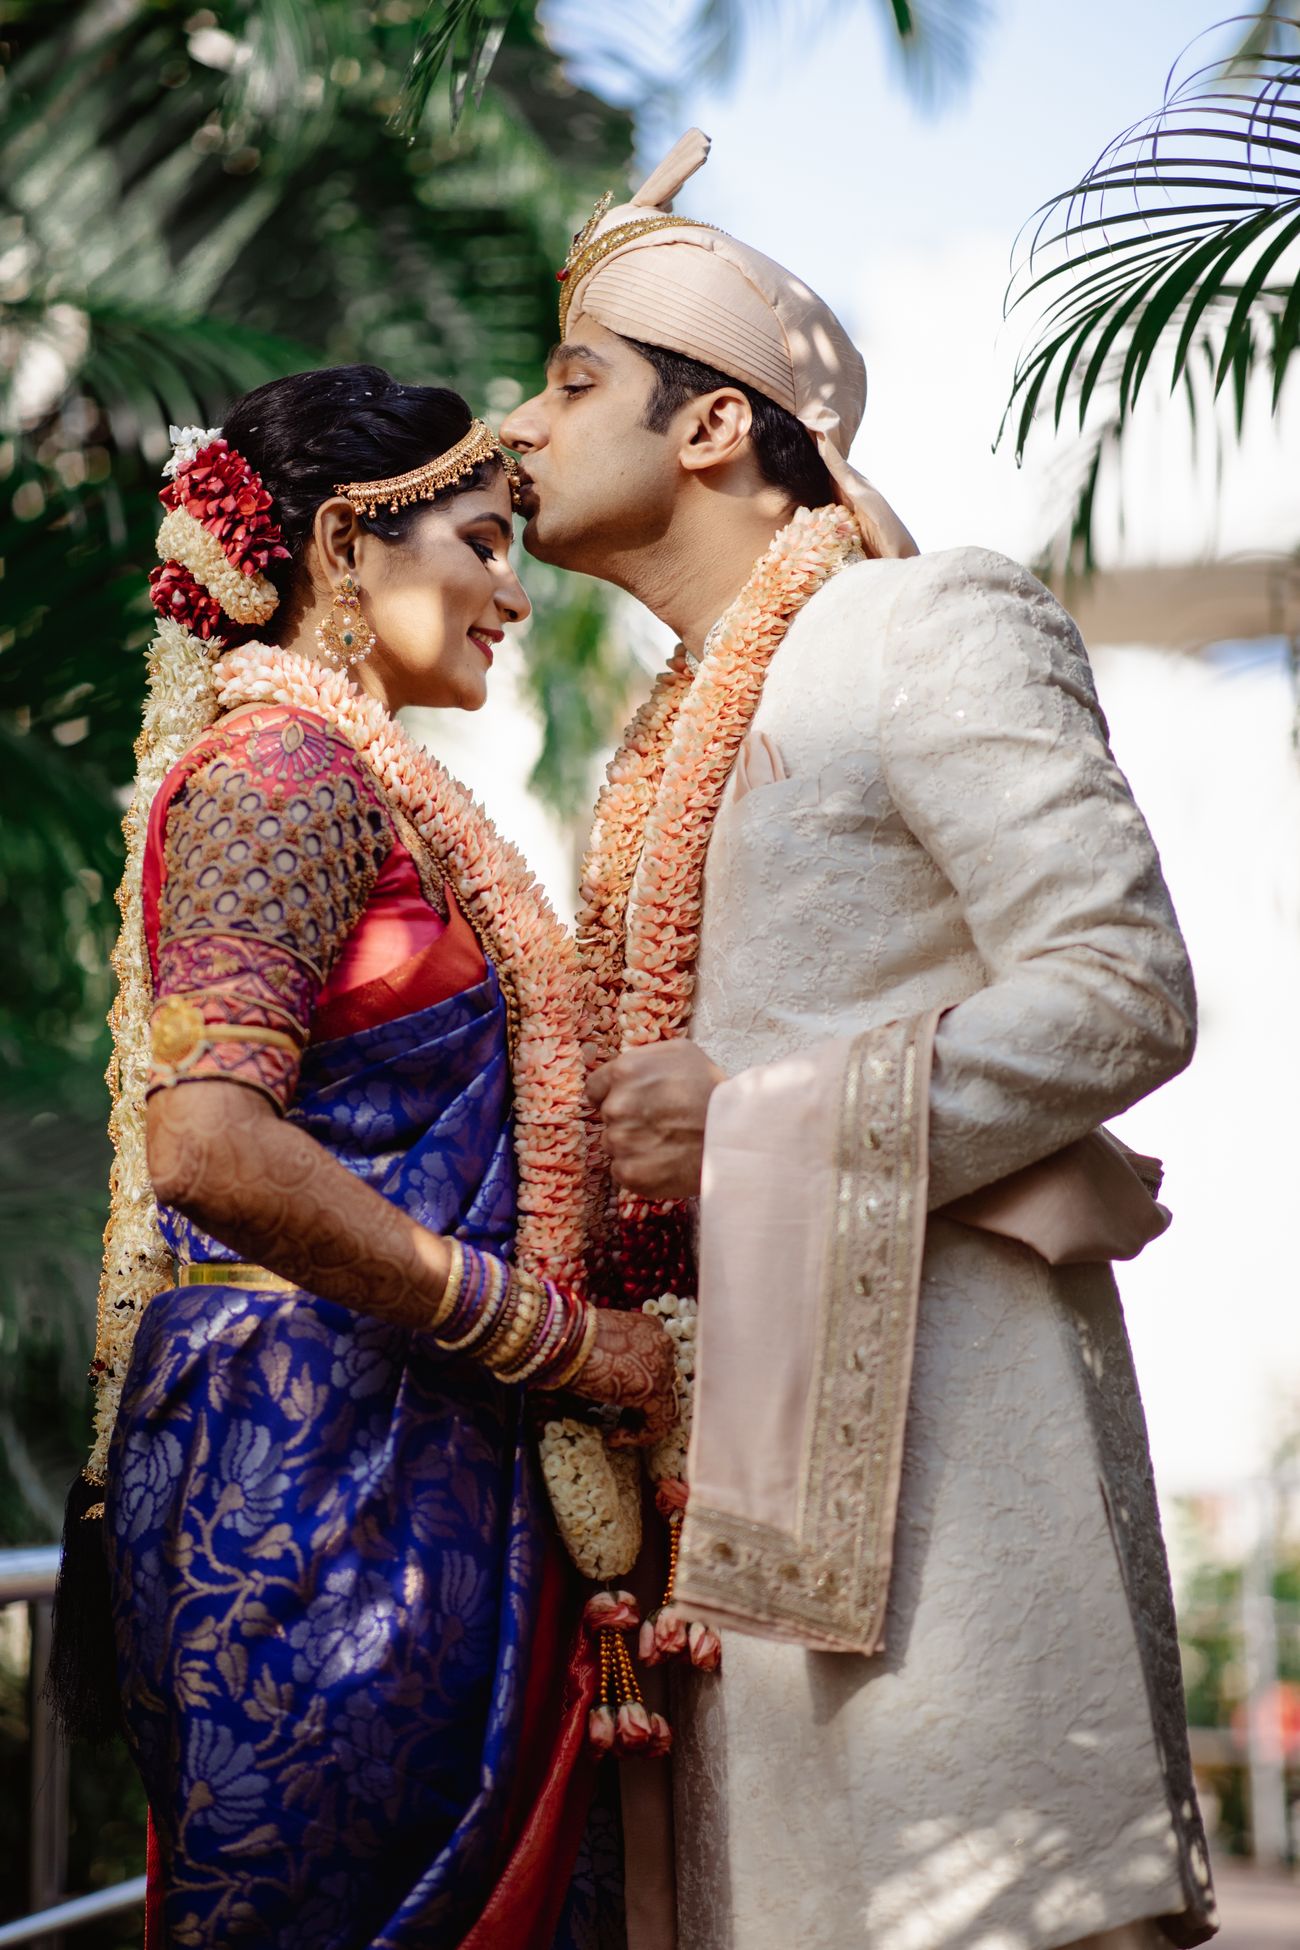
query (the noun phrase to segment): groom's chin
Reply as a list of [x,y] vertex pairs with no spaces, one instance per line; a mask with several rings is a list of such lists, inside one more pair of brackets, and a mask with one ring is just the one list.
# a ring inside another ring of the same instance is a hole
[[527,520],[523,529],[521,538],[525,551],[537,561],[560,567],[571,566],[562,543],[559,539],[546,533],[544,526],[539,526],[540,516],[535,512]]

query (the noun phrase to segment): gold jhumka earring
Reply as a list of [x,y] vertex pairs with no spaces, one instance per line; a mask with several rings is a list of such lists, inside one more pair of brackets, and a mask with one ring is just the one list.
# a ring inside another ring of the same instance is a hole
[[334,595],[330,613],[317,627],[316,636],[318,646],[324,658],[334,666],[348,669],[358,665],[373,651],[378,639],[361,612],[359,588],[353,576],[347,572]]

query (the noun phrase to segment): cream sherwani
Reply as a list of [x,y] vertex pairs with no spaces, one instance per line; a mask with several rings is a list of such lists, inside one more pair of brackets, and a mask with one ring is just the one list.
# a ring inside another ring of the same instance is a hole
[[[925,1242],[884,1651],[869,1659],[728,1633],[721,1677],[684,1680],[674,1762],[681,1950],[1041,1950],[1157,1916],[1183,1944],[1208,1935],[1213,1900],[1187,1752],[1174,1622],[1139,1397],[1115,1285],[1104,1265],[1053,1269],[1026,1248],[932,1215]],[[773,741],[788,777],[723,799],[709,852],[692,1036],[732,1075],[877,1026],[941,1009],[930,1085],[929,1206],[934,1209],[1067,1145],[1160,1084],[1188,1061],[1195,1029],[1191,977],[1153,843],[1111,754],[1078,633],[1051,596],[1015,564],[976,549],[850,566],[806,604],[774,658],[750,736]]]

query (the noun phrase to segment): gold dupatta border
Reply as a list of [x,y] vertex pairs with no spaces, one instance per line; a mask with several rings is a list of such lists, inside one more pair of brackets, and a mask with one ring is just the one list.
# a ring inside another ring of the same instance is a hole
[[926,1214],[929,1077],[937,1012],[863,1033],[850,1044],[845,1062],[836,1144],[832,1238],[818,1310],[818,1334],[796,1535],[691,1501],[684,1526],[678,1587],[685,1603],[697,1605],[732,1627],[823,1649],[871,1654],[883,1641],[914,1348]]

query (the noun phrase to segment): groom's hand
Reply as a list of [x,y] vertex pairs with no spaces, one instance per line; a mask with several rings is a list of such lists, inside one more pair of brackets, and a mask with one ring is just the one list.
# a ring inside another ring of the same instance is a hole
[[683,1039],[629,1050],[594,1072],[588,1082],[588,1096],[601,1113],[616,1183],[639,1196],[655,1200],[693,1198],[700,1190],[706,1117],[710,1096],[725,1075],[697,1045]]

